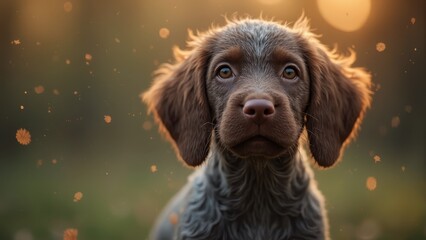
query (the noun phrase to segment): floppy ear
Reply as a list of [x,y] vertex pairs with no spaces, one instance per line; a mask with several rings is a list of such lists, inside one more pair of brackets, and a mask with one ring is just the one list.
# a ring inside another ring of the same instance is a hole
[[195,166],[200,165],[206,158],[209,150],[211,131],[212,133],[211,115],[206,94],[205,77],[208,59],[209,54],[200,47],[196,47],[190,51],[186,52],[175,49],[175,57],[178,63],[174,65],[163,65],[157,72],[157,76],[153,84],[149,90],[143,94],[143,100],[148,106],[148,110],[153,113],[156,121],[160,125],[160,130],[173,145],[179,157],[191,166]]
[[371,76],[363,69],[349,67],[355,61],[355,55],[352,51],[350,57],[341,57],[329,51],[318,42],[312,41],[308,50],[306,59],[309,71],[310,79],[310,102],[307,109],[306,122],[306,127],[308,131],[309,144],[311,152],[318,165],[325,167],[332,166],[341,156],[344,148],[355,134],[363,118],[366,109],[370,104],[370,94]]

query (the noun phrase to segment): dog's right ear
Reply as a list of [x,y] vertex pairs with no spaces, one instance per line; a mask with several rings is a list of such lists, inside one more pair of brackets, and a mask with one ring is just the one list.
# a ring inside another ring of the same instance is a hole
[[166,64],[158,69],[156,78],[150,89],[143,94],[143,100],[148,106],[148,111],[154,114],[155,119],[159,126],[160,130],[173,145],[179,157],[191,166],[198,166],[206,159],[210,145],[210,140],[212,129],[212,119],[207,99],[205,77],[210,54],[206,43],[199,44],[192,42],[193,49],[187,52],[180,51],[178,48],[174,50],[175,56],[177,63],[173,65]]
[[308,132],[309,144],[312,155],[319,166],[325,167],[329,167],[333,165],[341,158],[344,148],[354,137],[359,128],[365,114],[366,110],[370,105],[371,99],[371,75],[363,69],[350,66],[356,59],[354,51],[347,57],[341,56],[323,46],[318,40],[310,31],[307,19],[302,16],[295,25],[295,32],[298,32],[301,39],[303,55],[308,69],[310,81],[310,102],[306,110],[306,128]]

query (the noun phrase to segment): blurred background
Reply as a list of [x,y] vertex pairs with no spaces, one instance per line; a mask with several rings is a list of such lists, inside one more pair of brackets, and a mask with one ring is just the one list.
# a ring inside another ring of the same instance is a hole
[[346,151],[343,161],[333,168],[325,170],[314,169],[320,188],[326,197],[332,239],[426,239],[425,99],[426,64],[425,51],[426,44],[425,1],[340,0],[242,0],[238,1],[220,0],[162,0],[156,1],[138,0],[105,1],[95,0],[2,0],[0,4],[0,240],[71,239],[78,234],[78,239],[145,239],[155,218],[173,194],[179,190],[192,170],[179,163],[169,144],[157,133],[157,129],[138,95],[150,86],[153,71],[162,63],[171,61],[173,45],[184,47],[187,39],[187,29],[205,31],[213,25],[225,25],[224,16],[233,14],[271,17],[281,21],[294,22],[303,12],[310,19],[314,32],[322,35],[321,41],[330,47],[337,46],[340,51],[346,53],[350,47],[357,52],[356,66],[367,68],[373,76],[374,92],[373,104],[366,117],[357,140]]

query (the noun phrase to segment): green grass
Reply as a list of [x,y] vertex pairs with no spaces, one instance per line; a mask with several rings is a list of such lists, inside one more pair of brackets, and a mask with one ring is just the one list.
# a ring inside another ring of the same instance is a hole
[[[68,228],[75,228],[79,230],[79,239],[142,239],[146,238],[153,221],[170,198],[185,182],[190,171],[176,160],[172,151],[168,148],[167,151],[154,152],[154,155],[104,155],[86,160],[80,159],[64,156],[55,164],[46,159],[41,166],[37,166],[37,160],[29,156],[20,156],[20,159],[3,159],[7,163],[1,169],[0,194],[0,239],[12,239],[20,232],[29,232],[36,239],[62,239],[63,231]],[[315,170],[321,191],[326,196],[331,228],[331,236],[335,239],[421,239],[426,237],[426,218],[425,191],[426,187],[421,175],[416,174],[408,165],[403,172],[400,166],[383,162],[375,163],[367,158],[361,161],[350,154],[337,167],[327,170]],[[374,176],[377,180],[377,188],[373,191],[369,191],[364,184],[367,176]],[[77,202],[73,201],[74,192],[83,192],[83,198]],[[158,171],[154,173],[150,171],[151,164],[157,164]]]

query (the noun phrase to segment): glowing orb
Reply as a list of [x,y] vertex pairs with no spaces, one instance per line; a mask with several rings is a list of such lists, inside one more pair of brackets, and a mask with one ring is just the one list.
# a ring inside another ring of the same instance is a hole
[[355,31],[361,28],[365,23],[370,13],[371,7],[371,0],[317,0],[318,7],[321,14],[326,21],[331,25],[337,29],[344,31],[349,32]]

